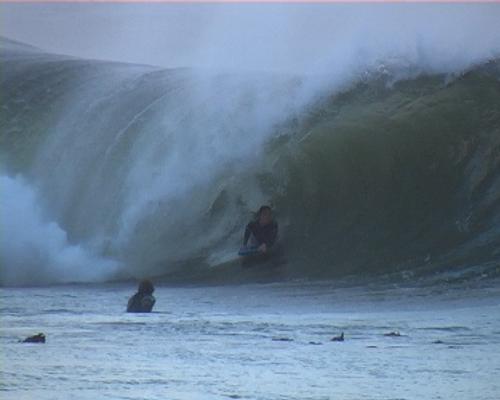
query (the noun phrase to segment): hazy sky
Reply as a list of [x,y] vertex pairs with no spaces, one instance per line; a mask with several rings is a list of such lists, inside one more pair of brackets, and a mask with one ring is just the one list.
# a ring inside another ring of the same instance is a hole
[[386,55],[405,53],[411,57],[429,58],[430,53],[449,61],[469,53],[471,58],[500,53],[500,4],[461,4],[449,5],[427,4],[167,4],[54,4],[16,4],[0,3],[0,34],[53,52],[89,58],[104,59],[173,67],[184,66],[272,70],[306,71],[330,64],[341,57],[373,57],[376,52]]

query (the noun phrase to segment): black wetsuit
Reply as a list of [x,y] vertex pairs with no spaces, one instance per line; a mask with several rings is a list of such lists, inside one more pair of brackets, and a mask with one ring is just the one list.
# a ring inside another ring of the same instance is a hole
[[132,296],[129,300],[127,307],[127,312],[138,313],[146,313],[151,311],[155,303],[155,297],[151,294],[137,292],[137,293]]
[[254,237],[257,243],[257,247],[264,243],[269,247],[273,245],[277,238],[278,229],[278,225],[276,221],[272,221],[268,224],[264,226],[260,225],[258,221],[253,221],[248,224],[245,229],[243,245],[246,246],[251,234]]

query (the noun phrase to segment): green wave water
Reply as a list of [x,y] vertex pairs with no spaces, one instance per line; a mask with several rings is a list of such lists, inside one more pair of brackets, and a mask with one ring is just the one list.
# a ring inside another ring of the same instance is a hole
[[[34,211],[35,228],[17,230],[18,236],[4,235],[1,284],[27,284],[184,274],[235,275],[235,270],[213,268],[234,261],[244,225],[261,203],[272,203],[280,224],[280,241],[287,258],[276,279],[329,278],[347,275],[364,276],[397,273],[397,279],[437,273],[457,279],[498,276],[500,253],[500,62],[486,62],[458,75],[417,73],[403,75],[389,69],[366,74],[337,87],[308,94],[305,78],[270,74],[203,74],[190,70],[170,70],[49,55],[35,49],[4,43],[1,62],[0,160],[4,181],[2,191],[14,193],[3,207],[6,231],[16,225],[16,214],[10,211],[20,197],[29,197],[26,207]],[[54,256],[53,248],[79,248],[74,257],[81,260],[68,263]],[[39,238],[51,232],[65,232],[48,251]],[[41,262],[46,268],[37,279],[31,272],[39,271]],[[26,247],[13,247],[11,243],[27,243]],[[98,271],[94,274],[82,273],[89,268]],[[15,263],[23,253],[23,264]],[[57,224],[57,230],[43,225]]]

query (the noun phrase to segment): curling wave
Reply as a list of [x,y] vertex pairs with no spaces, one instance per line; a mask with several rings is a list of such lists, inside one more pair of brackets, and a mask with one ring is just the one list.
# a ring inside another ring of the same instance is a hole
[[[212,268],[233,259],[241,239],[242,228],[260,203],[272,203],[281,225],[280,239],[287,257],[281,277],[330,277],[346,274],[389,273],[403,270],[410,273],[468,271],[480,276],[500,274],[500,64],[496,60],[475,67],[460,75],[414,73],[402,78],[400,72],[381,68],[336,87],[311,94],[303,78],[270,74],[203,74],[189,70],[165,70],[144,66],[91,61],[51,55],[10,42],[2,47],[2,94],[0,152],[3,190],[9,191],[22,175],[23,189],[15,192],[9,204],[29,204],[22,197],[28,195],[40,210],[33,216],[38,227],[53,221],[52,229],[42,229],[36,240],[38,248],[57,242],[56,248],[75,249],[72,264],[63,275],[64,263],[56,255],[35,261],[46,264],[38,269],[47,279],[32,280],[23,264],[12,261],[34,250],[31,235],[11,236],[4,225],[1,284],[111,279],[178,274]],[[30,224],[20,218],[17,231],[32,231]],[[26,213],[2,205],[4,213]],[[83,275],[82,270],[102,271]]]

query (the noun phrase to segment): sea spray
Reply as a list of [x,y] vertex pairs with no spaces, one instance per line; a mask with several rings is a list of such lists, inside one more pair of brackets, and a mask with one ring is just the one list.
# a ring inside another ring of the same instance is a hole
[[40,202],[35,192],[25,180],[18,176],[13,178],[5,175],[0,175],[0,186],[1,190],[0,203],[1,238],[0,245],[0,281],[2,285],[33,285],[53,283],[84,282],[103,281],[114,276],[119,266],[115,261],[94,256],[91,251],[83,246],[71,244],[68,240],[66,232],[55,222],[47,219],[40,207]]
[[[96,63],[78,60],[17,59],[13,62],[9,57],[11,67],[27,68],[27,74],[9,79],[6,73],[2,85],[9,100],[5,102],[2,139],[8,152],[1,154],[7,169],[24,175],[36,184],[42,207],[63,227],[72,243],[89,243],[97,255],[109,256],[121,262],[128,277],[164,273],[188,259],[210,256],[216,247],[237,246],[236,233],[255,207],[270,199],[261,190],[255,177],[260,160],[264,157],[263,146],[281,121],[299,109],[296,92],[301,82],[271,75],[203,74],[180,70],[160,71],[154,68],[108,63]],[[245,191],[239,193],[228,189],[236,186]],[[29,108],[17,107],[19,103],[29,104]]]

